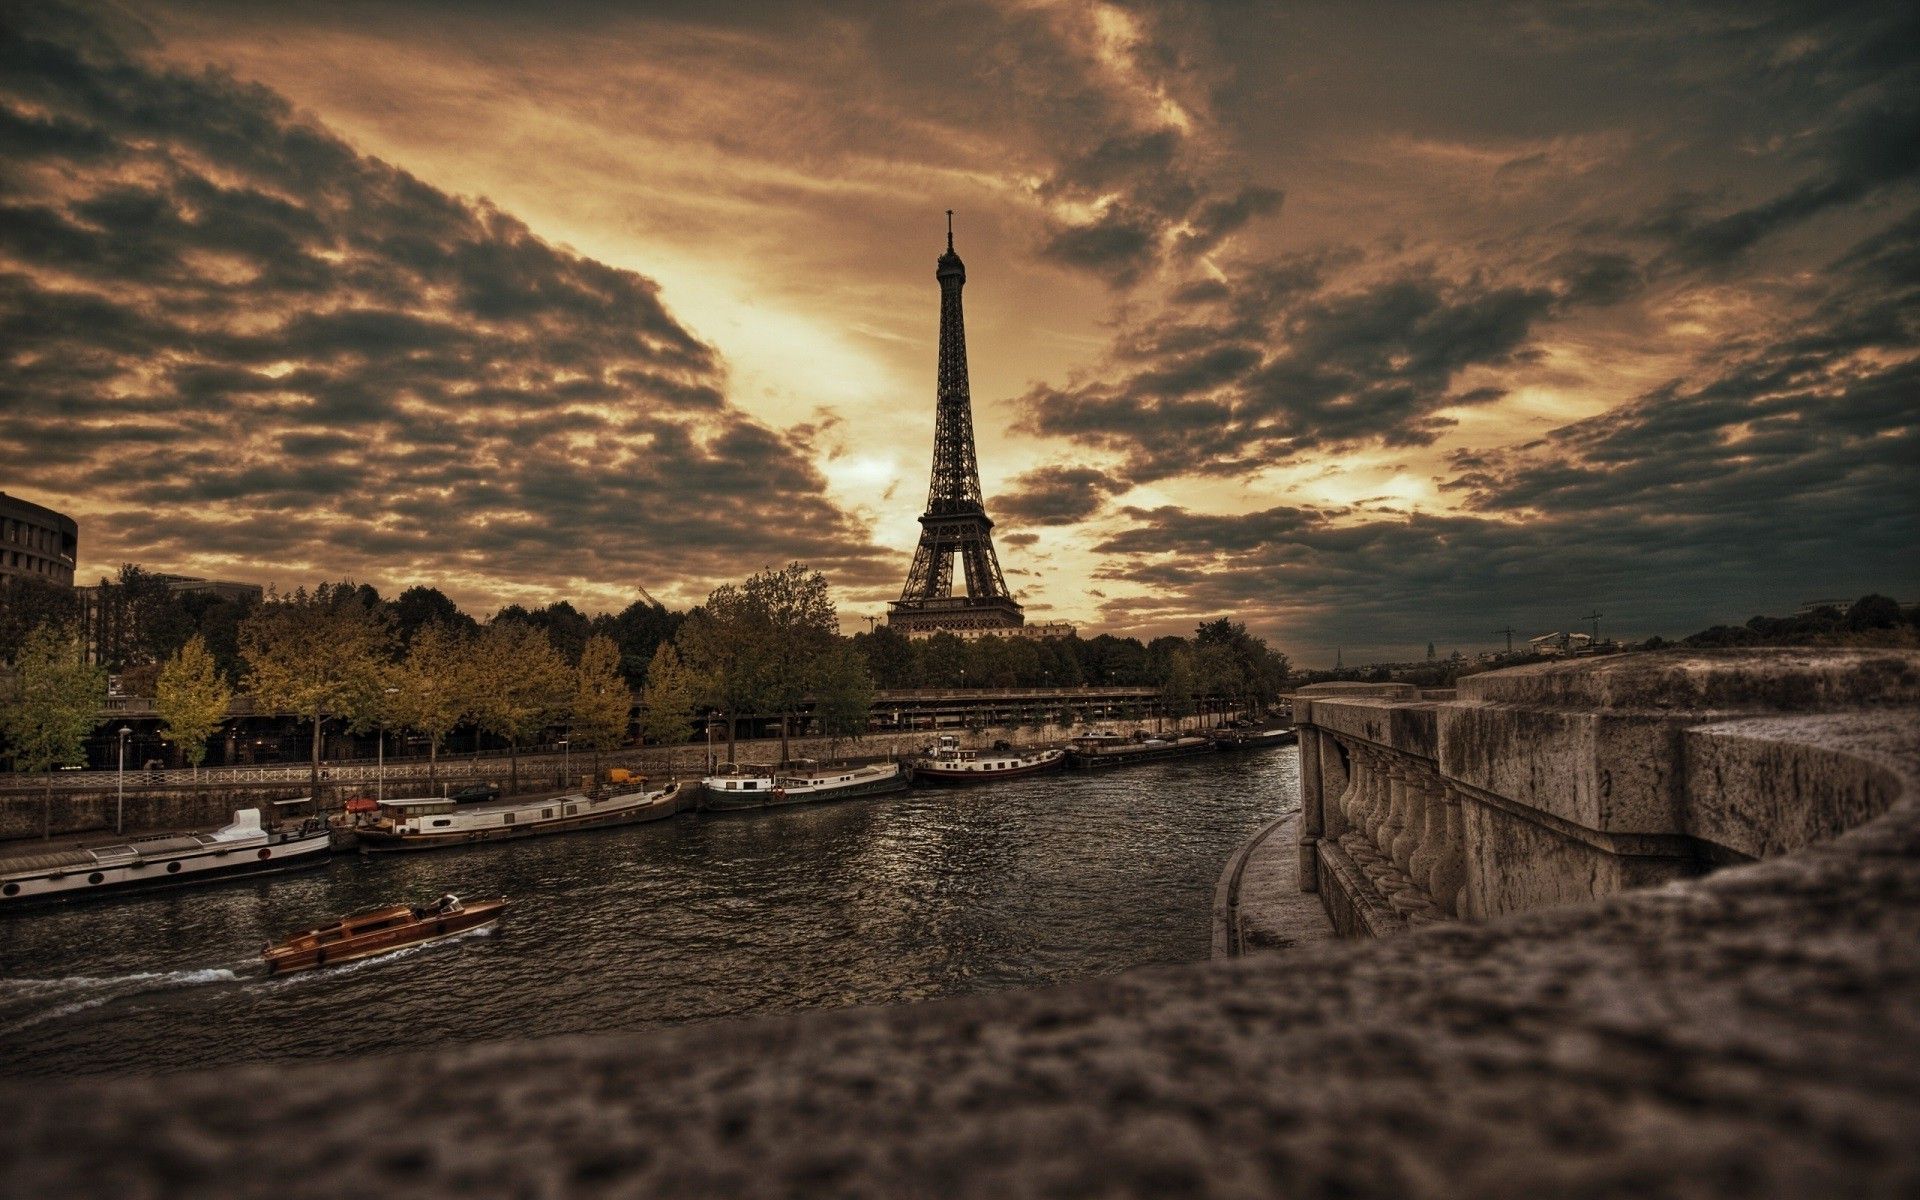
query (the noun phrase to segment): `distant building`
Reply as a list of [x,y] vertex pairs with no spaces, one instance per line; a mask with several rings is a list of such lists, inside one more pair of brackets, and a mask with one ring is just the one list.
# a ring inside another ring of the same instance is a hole
[[77,556],[78,526],[73,519],[43,506],[0,492],[0,585],[17,578],[34,578],[65,587],[73,586]]
[[1802,602],[1796,610],[1795,615],[1802,616],[1810,615],[1823,608],[1833,609],[1843,614],[1851,608],[1854,601],[1849,599],[1815,599]]
[[202,578],[168,574],[163,574],[158,577],[166,581],[173,592],[187,594],[213,594],[222,599],[239,603],[257,603],[264,598],[264,589],[261,585],[231,581],[210,580]]
[[1578,654],[1589,650],[1593,644],[1593,638],[1587,633],[1554,632],[1529,639],[1529,646],[1534,654],[1542,656],[1562,656]]
[[1077,636],[1077,627],[1071,622],[1055,621],[1051,622],[1024,624],[1015,626],[938,628],[909,626],[901,630],[909,639],[917,640],[931,637],[938,633],[947,633],[963,641],[979,640],[985,638],[1021,638],[1038,639]]

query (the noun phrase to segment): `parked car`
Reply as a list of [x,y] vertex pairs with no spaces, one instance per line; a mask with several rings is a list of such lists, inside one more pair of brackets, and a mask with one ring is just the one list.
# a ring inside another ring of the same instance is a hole
[[455,789],[448,795],[455,803],[480,803],[496,800],[502,795],[499,785],[489,782],[471,783]]

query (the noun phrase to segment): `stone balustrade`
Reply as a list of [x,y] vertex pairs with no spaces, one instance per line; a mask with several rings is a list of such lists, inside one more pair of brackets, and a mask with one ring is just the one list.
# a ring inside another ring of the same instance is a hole
[[1405,684],[1323,684],[1305,688],[1294,698],[1302,752],[1301,888],[1317,892],[1334,927],[1347,936],[1377,936],[1433,923],[1585,901],[1796,850],[1882,812],[1896,792],[1891,776],[1843,748],[1848,730],[1871,732],[1887,719],[1904,720],[1920,701],[1920,657],[1906,651],[1746,651],[1622,656],[1534,666],[1464,678],[1456,692],[1421,692]]

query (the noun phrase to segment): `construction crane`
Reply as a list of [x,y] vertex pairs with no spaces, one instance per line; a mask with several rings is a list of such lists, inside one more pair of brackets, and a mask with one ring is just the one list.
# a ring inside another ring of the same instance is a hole
[[635,586],[641,597],[651,606],[657,608],[665,608],[641,585],[636,584]]
[[869,624],[869,630],[870,634],[876,630],[878,621],[881,619],[877,616],[867,615],[862,618]]
[[1598,620],[1605,614],[1601,614],[1596,611],[1581,619],[1590,620],[1593,624],[1593,632],[1592,639],[1594,644],[1598,645],[1599,641],[1598,632]]
[[1506,653],[1511,654],[1513,650],[1512,638],[1516,630],[1509,626],[1499,630],[1492,631],[1495,635],[1504,634],[1506,637]]

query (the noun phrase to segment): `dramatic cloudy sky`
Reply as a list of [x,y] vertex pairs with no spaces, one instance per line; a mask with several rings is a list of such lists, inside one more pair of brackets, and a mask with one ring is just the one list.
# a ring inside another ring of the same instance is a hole
[[1920,23],[1903,4],[1093,4],[957,1],[934,4],[129,3],[7,5],[0,77],[0,435],[11,449],[0,487],[76,514],[89,578],[120,563],[285,584],[346,575],[391,589],[432,581],[479,610],[512,600],[619,607],[638,585],[681,605],[766,564],[802,557],[829,573],[848,618],[881,612],[905,576],[930,460],[942,209],[957,209],[982,471],[1007,576],[1036,616],[1147,636],[1231,612],[1307,663],[1490,646],[1496,629],[1561,630],[1596,608],[1608,633],[1668,633],[1876,589],[1919,600],[1915,480],[1920,257]]

